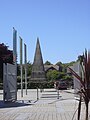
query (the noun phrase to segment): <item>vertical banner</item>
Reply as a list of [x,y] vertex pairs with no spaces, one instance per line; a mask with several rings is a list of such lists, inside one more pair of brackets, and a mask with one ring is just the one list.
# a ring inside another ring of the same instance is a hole
[[22,63],[22,38],[20,37],[19,36],[20,40],[20,66]]
[[25,52],[24,61],[25,65],[27,62],[27,53],[26,55],[27,51],[26,48],[27,50],[26,45],[24,42],[24,54]]
[[13,26],[13,62],[16,63],[17,61],[17,32]]
[[19,36],[20,40],[20,60],[21,72],[21,97],[23,97],[23,79],[22,66],[22,38],[20,37]]
[[26,44],[24,44],[24,58],[25,70],[25,84],[26,94],[27,96],[27,51]]
[[15,66],[15,84],[16,82],[15,88],[15,92],[16,90],[15,94],[16,99],[17,101],[17,32],[13,26],[13,62]]

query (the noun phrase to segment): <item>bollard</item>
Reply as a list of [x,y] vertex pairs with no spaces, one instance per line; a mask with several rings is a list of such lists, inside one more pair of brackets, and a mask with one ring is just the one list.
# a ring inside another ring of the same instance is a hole
[[59,90],[57,90],[57,99],[59,99]]
[[39,100],[39,92],[38,94],[39,90],[38,92],[38,86],[37,88],[37,100]]

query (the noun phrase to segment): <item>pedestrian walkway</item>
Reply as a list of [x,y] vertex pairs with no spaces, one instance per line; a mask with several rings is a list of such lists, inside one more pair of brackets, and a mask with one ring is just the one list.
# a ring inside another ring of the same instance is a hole
[[[7,105],[1,106],[0,111],[0,120],[77,120],[77,113],[78,101],[74,99],[74,94],[73,90],[67,90],[59,91],[59,98],[58,100],[58,95],[56,90],[54,89],[45,89],[43,93],[39,92],[39,99],[37,102],[37,91],[35,90],[28,90],[28,95],[25,95],[25,90],[24,92],[24,96],[22,99],[20,96],[20,89],[18,92],[18,101],[15,103],[7,103]],[[83,103],[82,110],[81,120],[84,120],[85,114],[85,107]],[[76,113],[75,112],[76,110]]]

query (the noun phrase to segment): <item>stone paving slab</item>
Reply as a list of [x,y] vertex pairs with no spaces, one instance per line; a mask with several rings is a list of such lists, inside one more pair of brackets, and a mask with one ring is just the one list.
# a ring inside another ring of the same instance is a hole
[[[21,102],[22,102],[22,104],[16,106],[10,105],[12,106],[5,106],[1,108],[0,109],[0,120],[72,120],[73,117],[73,120],[77,120],[77,111],[74,117],[74,114],[77,109],[78,105],[78,101],[74,99],[74,97],[73,90],[61,91],[60,92],[59,99],[57,99],[57,93],[56,91],[52,89],[53,90],[45,90],[44,92],[40,93],[39,94],[39,99],[37,102],[36,91],[37,90],[28,90],[28,94],[26,97],[25,92],[23,98],[20,97],[20,91],[18,91],[18,101]],[[81,120],[84,120],[85,114],[85,106],[82,102],[82,111]],[[27,102],[30,101],[32,102]],[[23,102],[22,101],[23,99]]]

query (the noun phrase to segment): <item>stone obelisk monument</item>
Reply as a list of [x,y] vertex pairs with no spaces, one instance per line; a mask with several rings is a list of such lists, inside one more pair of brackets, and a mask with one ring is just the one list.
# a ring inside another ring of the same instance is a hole
[[35,53],[34,60],[32,68],[31,79],[32,82],[37,83],[42,83],[46,81],[45,71],[44,68],[42,55],[39,41],[39,38],[37,38],[36,50]]

